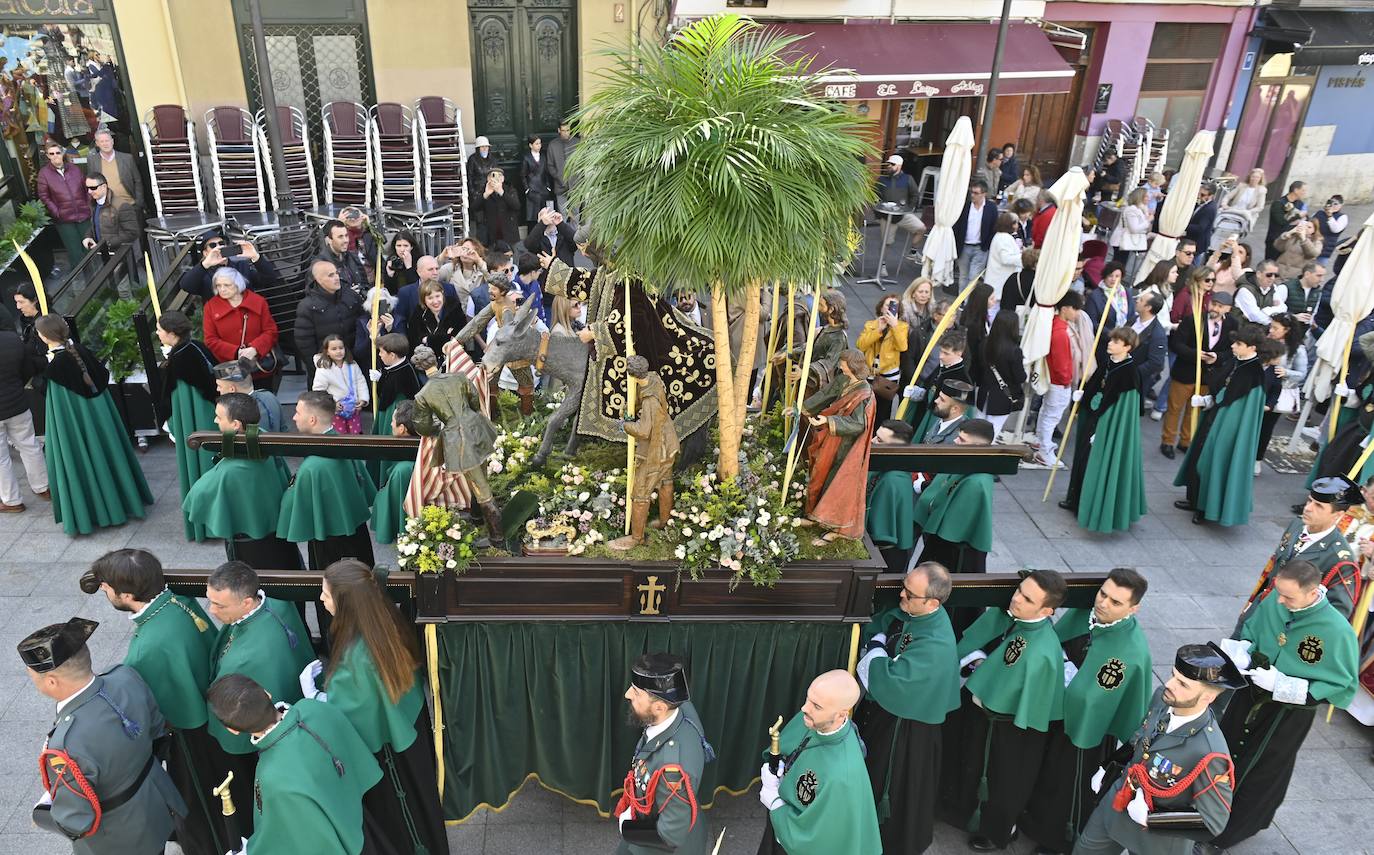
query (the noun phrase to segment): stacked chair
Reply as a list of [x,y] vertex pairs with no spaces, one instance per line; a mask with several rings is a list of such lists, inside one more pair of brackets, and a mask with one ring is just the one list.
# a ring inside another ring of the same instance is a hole
[[232,106],[219,106],[206,111],[204,119],[208,139],[217,211],[226,216],[247,214],[256,215],[266,211],[263,159],[264,151],[259,148],[259,134],[251,114],[243,108]]
[[[307,126],[304,113],[296,107],[279,105],[276,109],[278,130],[280,134],[285,164],[287,182],[298,207],[312,209],[318,207],[319,203]],[[266,115],[264,110],[259,110],[256,117],[256,131],[265,161],[270,156],[267,144]],[[266,172],[270,194],[274,200],[277,196],[276,179],[269,160]]]
[[436,205],[447,205],[452,207],[459,234],[466,234],[467,195],[464,144],[460,111],[450,99],[437,96],[427,96],[417,100],[414,112],[424,178],[424,196]]
[[142,123],[143,138],[153,193],[159,217],[181,214],[203,213],[206,207],[201,182],[195,140],[194,127],[184,108],[179,105],[157,105],[147,112]]
[[382,102],[370,108],[370,135],[376,185],[376,204],[384,209],[397,204],[414,205],[420,200],[420,175],[418,149],[412,108],[394,102]]
[[371,123],[366,109],[360,103],[349,101],[332,101],[322,107],[324,134],[325,171],[325,200],[327,205],[357,205],[366,209],[372,206],[372,180]]

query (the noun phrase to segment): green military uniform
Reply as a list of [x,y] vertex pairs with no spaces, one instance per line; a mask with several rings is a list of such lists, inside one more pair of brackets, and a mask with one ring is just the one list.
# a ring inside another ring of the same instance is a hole
[[213,626],[197,600],[163,590],[132,618],[135,628],[124,662],[138,672],[151,691],[171,731],[173,741],[167,759],[168,772],[190,809],[185,820],[177,829],[178,840],[187,853],[223,853],[230,843],[221,832],[219,804],[211,804],[210,790],[224,778],[225,765],[218,744],[208,735],[208,713],[205,696],[210,681],[212,653],[216,636]]
[[1233,694],[1222,719],[1222,728],[1235,760],[1235,794],[1230,821],[1216,840],[1217,845],[1229,848],[1269,826],[1286,793],[1299,750],[1322,703],[1344,708],[1351,702],[1358,687],[1358,644],[1352,627],[1325,595],[1306,608],[1290,612],[1274,594],[1263,599],[1242,624],[1240,639],[1251,642],[1251,669],[1258,669],[1267,664],[1279,673],[1272,693],[1252,683]]
[[382,778],[380,768],[343,713],[322,702],[305,699],[288,708],[280,721],[257,742],[258,763],[253,792],[254,833],[247,842],[249,855],[357,855],[364,849],[363,795]]
[[372,532],[379,543],[394,543],[399,535],[404,529],[406,518],[404,504],[415,466],[414,461],[401,461],[395,463],[386,474],[381,488],[374,497],[370,518]]
[[1134,615],[1108,625],[1096,624],[1091,608],[1066,610],[1054,626],[1067,662],[1063,721],[1051,730],[1050,743],[1035,791],[1018,826],[1043,847],[1066,853],[1089,816],[1093,801],[1090,783],[1094,771],[1105,763],[1119,741],[1128,742],[1148,708],[1153,685],[1152,660],[1146,640]]
[[[781,850],[792,855],[821,855],[844,852],[853,855],[878,855],[883,852],[871,788],[864,762],[864,749],[855,725],[849,721],[833,734],[822,734],[807,727],[799,711],[781,731],[779,743],[785,765],[777,794],[783,803],[770,810],[759,853]],[[764,750],[763,760],[770,760],[770,751]]]
[[[1332,606],[1349,621],[1354,609],[1359,576],[1358,562],[1347,540],[1336,526],[1312,541],[1300,516],[1290,522],[1256,588],[1256,596],[1261,599],[1267,599],[1272,593],[1274,574],[1285,565],[1296,558],[1312,563],[1320,570]],[[1234,635],[1238,635],[1241,627],[1256,605],[1253,600],[1242,613]]]
[[[165,723],[151,691],[134,669],[120,665],[103,675],[97,675],[74,695],[61,702],[39,761],[43,784],[43,798],[31,811],[36,827],[68,837],[75,855],[129,855],[161,851],[172,831],[174,818],[186,814],[186,807],[170,778],[153,755],[153,742],[165,735]],[[51,625],[28,636],[17,647],[28,670],[45,675],[78,654],[97,624],[77,617],[65,623]]]
[[1211,757],[1184,791],[1175,796],[1152,795],[1151,815],[1178,812],[1197,812],[1200,827],[1176,830],[1142,826],[1128,815],[1126,807],[1115,807],[1126,781],[1124,775],[1109,788],[1095,809],[1074,848],[1075,855],[1119,855],[1122,849],[1141,855],[1191,855],[1196,839],[1205,839],[1225,826],[1232,798],[1232,770],[1226,741],[1210,707],[1201,716],[1171,729],[1171,708],[1162,700],[1163,688],[1154,693],[1147,715],[1134,736],[1130,764],[1133,788],[1147,778],[1151,787],[1174,788],[1206,758]]
[[923,538],[923,548],[919,561],[937,561],[953,572],[985,572],[986,556],[992,546],[992,498],[994,477],[985,473],[960,474],[940,473],[922,491],[916,502],[913,519]]
[[[212,654],[213,671],[210,683],[226,675],[236,673],[250,677],[267,691],[274,701],[292,703],[301,697],[299,674],[314,658],[308,634],[295,608],[288,603],[263,597],[258,607],[239,621],[222,627],[219,632]],[[253,750],[248,734],[231,734],[217,718],[210,716],[210,730],[226,753],[238,755],[252,754]]]
[[[630,808],[634,814],[621,824],[622,839],[617,850],[618,855],[646,855],[667,850],[685,855],[704,855],[708,850],[707,819],[698,807],[696,791],[705,765],[711,759],[698,714],[690,702],[684,702],[676,709],[676,716],[666,729],[649,739],[647,733],[638,740],[626,780],[626,790],[616,811],[618,815]],[[640,801],[647,797],[651,786],[654,799],[648,810],[643,810],[627,801],[632,797]]]
[[859,664],[859,678],[868,691],[868,699],[861,705],[856,721],[868,749],[866,763],[877,808],[883,852],[921,852],[932,844],[942,756],[942,727],[948,715],[960,707],[960,689],[955,637],[948,615],[943,608],[915,617],[895,607],[875,615],[864,631],[870,651]]
[[[951,811],[956,823],[1004,848],[1010,841],[1013,828],[1032,795],[1052,723],[1062,719],[1064,704],[1063,656],[1051,620],[1015,621],[1005,610],[989,608],[966,630],[956,649],[962,661],[979,650],[988,654],[966,682],[967,695],[960,712],[963,734],[948,729],[945,744],[954,759],[956,784]],[[958,740],[952,747],[950,736]]]

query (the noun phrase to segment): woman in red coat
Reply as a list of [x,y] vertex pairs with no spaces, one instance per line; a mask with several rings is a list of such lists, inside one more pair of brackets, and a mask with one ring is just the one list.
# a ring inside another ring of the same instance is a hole
[[[231,267],[223,267],[215,272],[212,282],[215,295],[205,303],[203,311],[204,342],[220,363],[244,357],[265,363],[278,341],[278,328],[264,297],[247,288],[247,282],[239,272]],[[254,385],[259,388],[269,388],[273,370],[264,370],[253,374]]]

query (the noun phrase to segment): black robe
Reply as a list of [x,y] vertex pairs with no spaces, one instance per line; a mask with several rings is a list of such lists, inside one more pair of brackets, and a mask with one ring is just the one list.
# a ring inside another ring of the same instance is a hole
[[168,419],[172,411],[172,396],[177,384],[184,383],[190,386],[213,407],[219,396],[214,375],[213,368],[217,361],[214,356],[203,343],[188,338],[172,349],[162,368],[162,380],[159,407],[159,418]]
[[[1241,362],[1233,362],[1230,371],[1219,387],[1210,392],[1215,397],[1223,387],[1227,391],[1224,399],[1203,413],[1181,468],[1181,473],[1185,479],[1187,502],[1195,508],[1200,484],[1197,465],[1209,433],[1218,415],[1224,408],[1244,401],[1252,390],[1263,385],[1263,366],[1257,357]],[[1184,418],[1190,418],[1189,414],[1185,411]]]
[[398,754],[387,744],[374,755],[383,773],[381,780],[363,795],[364,836],[373,840],[379,853],[386,855],[417,855],[423,845],[426,855],[447,855],[449,850],[443,813],[439,800],[433,743],[427,736],[431,731],[428,717],[423,705],[415,723],[417,736],[408,748]]
[[[227,755],[203,725],[185,730],[172,729],[166,762],[168,774],[188,805],[188,814],[175,821],[176,839],[185,855],[218,855],[238,847],[239,839],[229,840],[223,820],[221,800],[210,792],[223,781],[230,767]],[[243,813],[252,815],[250,808]]]
[[414,400],[422,385],[421,376],[408,359],[391,366],[382,366],[381,377],[377,385],[377,403],[379,411],[390,409],[398,399]]
[[[1076,511],[1091,450],[1090,441],[1095,433],[1100,417],[1112,407],[1121,395],[1132,390],[1139,390],[1139,375],[1134,357],[1129,356],[1117,364],[1107,359],[1099,363],[1097,369],[1084,386],[1074,438],[1074,453],[1066,500]],[[1103,397],[1100,406],[1095,408],[1088,406],[1099,392]]]
[[1367,371],[1363,379],[1353,385],[1360,401],[1352,417],[1347,417],[1338,429],[1335,436],[1320,453],[1315,464],[1314,478],[1345,476],[1364,450],[1360,445],[1374,428],[1374,371]]
[[1221,727],[1235,764],[1235,788],[1229,821],[1224,831],[1214,839],[1213,844],[1224,849],[1246,840],[1269,826],[1287,793],[1297,754],[1310,730],[1320,704],[1295,705],[1273,701],[1269,692],[1247,685],[1232,696],[1221,719]]
[[[406,332],[412,352],[422,343],[427,346],[442,358],[444,345],[455,337],[469,321],[465,311],[457,299],[446,295],[438,317],[425,306],[422,299],[406,321]],[[391,401],[385,402],[379,401],[379,408],[389,407],[394,400],[394,393]],[[413,399],[413,392],[408,395]]]
[[[961,690],[963,702],[957,712],[952,714],[943,728],[944,757],[941,764],[942,790],[946,796],[943,814],[946,821],[973,834],[985,835],[1000,847],[1008,846],[1016,823],[1032,796],[1049,739],[1049,733],[1015,726],[1011,718],[990,713],[974,703],[967,690]],[[985,774],[988,784],[987,799],[979,799],[980,780]],[[958,718],[958,725],[951,727],[951,720]]]

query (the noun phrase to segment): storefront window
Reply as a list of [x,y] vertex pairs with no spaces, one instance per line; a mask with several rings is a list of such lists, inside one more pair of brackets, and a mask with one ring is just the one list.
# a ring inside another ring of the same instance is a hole
[[1182,160],[1183,152],[1196,129],[1215,63],[1222,49],[1227,26],[1173,23],[1161,23],[1154,28],[1149,55],[1143,77],[1136,115],[1148,118],[1159,128],[1166,128],[1171,132],[1166,167],[1175,169]]

